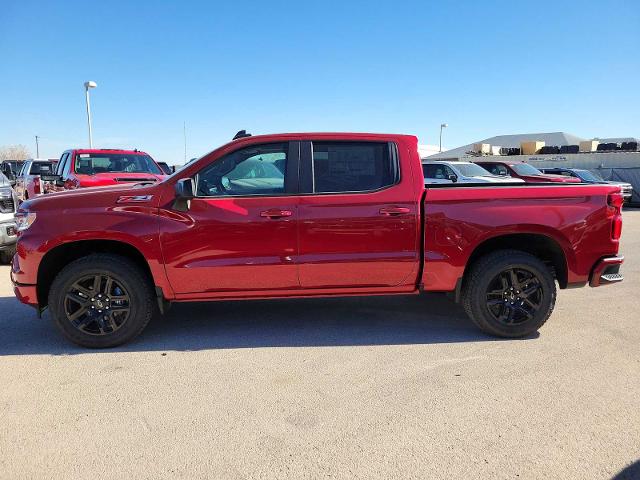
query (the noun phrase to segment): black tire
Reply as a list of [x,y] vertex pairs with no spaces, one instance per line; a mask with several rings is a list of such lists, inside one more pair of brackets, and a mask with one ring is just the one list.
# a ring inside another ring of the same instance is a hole
[[516,250],[501,250],[486,255],[474,263],[464,280],[462,295],[462,306],[475,325],[485,332],[496,336],[512,338],[527,336],[537,331],[547,320],[553,311],[557,295],[554,277],[550,269],[538,258],[530,254]]
[[15,246],[8,249],[0,251],[0,263],[5,264],[10,264],[12,261],[13,257],[15,254],[16,250]]
[[155,309],[154,296],[151,280],[135,263],[121,256],[109,254],[93,254],[74,261],[61,270],[55,278],[50,289],[48,303],[53,321],[67,339],[81,346],[91,348],[106,348],[121,345],[131,340],[140,334],[152,318]]

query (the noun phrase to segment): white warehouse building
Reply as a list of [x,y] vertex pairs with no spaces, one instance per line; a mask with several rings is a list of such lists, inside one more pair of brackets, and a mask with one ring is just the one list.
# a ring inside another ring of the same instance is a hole
[[633,185],[634,193],[632,199],[632,203],[640,203],[640,140],[632,137],[586,139],[562,132],[553,132],[494,136],[471,144],[430,155],[422,155],[423,161],[436,160],[445,160],[454,161],[459,160],[472,161],[480,156],[484,160],[503,158],[512,161],[524,161],[537,168],[552,168],[557,167],[586,169],[595,172],[604,179],[628,182]]

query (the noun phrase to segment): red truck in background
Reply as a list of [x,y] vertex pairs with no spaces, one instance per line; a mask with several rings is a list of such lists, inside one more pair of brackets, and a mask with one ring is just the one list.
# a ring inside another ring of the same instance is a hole
[[521,179],[528,183],[578,183],[582,182],[579,178],[562,175],[557,175],[544,173],[526,162],[520,161],[507,161],[509,160],[500,161],[492,160],[490,161],[479,160],[474,162],[495,175],[508,176]]
[[557,287],[600,286],[623,280],[619,270],[624,259],[618,255],[622,221],[620,187],[605,185],[432,185],[425,189],[416,136],[387,134],[318,133],[242,136],[193,162],[162,182],[72,190],[23,202],[17,215],[19,237],[10,275],[17,298],[41,311],[48,306],[53,320],[67,339],[87,347],[110,347],[129,341],[143,330],[156,310],[163,311],[169,302],[360,295],[414,294],[426,291],[449,292],[479,328],[493,335],[516,338],[539,330],[553,311]]
[[167,176],[149,154],[136,150],[104,149],[73,149],[63,152],[58,162],[55,174],[56,178],[54,182],[48,182],[45,186],[45,193],[49,193],[78,188],[112,185],[123,183],[156,182],[163,179]]

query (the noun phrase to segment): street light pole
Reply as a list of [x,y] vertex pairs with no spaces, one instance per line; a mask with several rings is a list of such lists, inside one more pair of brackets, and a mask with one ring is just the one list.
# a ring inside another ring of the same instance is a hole
[[36,158],[40,158],[39,151],[39,136],[37,135],[35,135],[36,147]]
[[92,138],[91,112],[90,109],[90,100],[89,89],[94,88],[98,85],[93,81],[88,81],[84,83],[85,89],[86,106],[87,114],[88,129],[89,139],[89,147],[93,149]]
[[442,152],[442,141],[443,129],[448,127],[448,124],[446,123],[442,123],[440,126],[440,133],[439,148],[439,152]]

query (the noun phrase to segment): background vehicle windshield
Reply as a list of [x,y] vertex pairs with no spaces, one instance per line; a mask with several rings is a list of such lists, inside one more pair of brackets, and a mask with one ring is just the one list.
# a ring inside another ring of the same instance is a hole
[[599,177],[599,176],[588,170],[575,170],[575,172],[581,179],[585,181],[589,181],[598,182],[603,181],[603,179]]
[[511,167],[517,174],[522,175],[542,175],[541,171],[530,165],[525,163],[512,164]]
[[100,173],[141,173],[164,174],[149,155],[117,154],[96,153],[94,154],[82,153],[77,155],[75,162],[75,172],[78,174],[94,175]]
[[494,176],[490,172],[480,166],[475,164],[470,163],[468,164],[455,164],[454,166],[462,175],[467,177],[482,176]]

